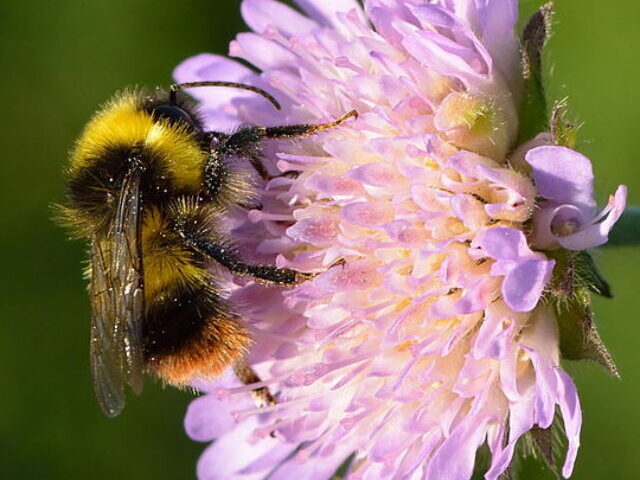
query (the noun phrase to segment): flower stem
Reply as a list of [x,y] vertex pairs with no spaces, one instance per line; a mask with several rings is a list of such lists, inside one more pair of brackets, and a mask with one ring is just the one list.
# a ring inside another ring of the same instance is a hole
[[627,207],[627,208],[609,235],[609,242],[605,245],[611,247],[618,246],[636,246],[640,245],[640,207],[637,206]]

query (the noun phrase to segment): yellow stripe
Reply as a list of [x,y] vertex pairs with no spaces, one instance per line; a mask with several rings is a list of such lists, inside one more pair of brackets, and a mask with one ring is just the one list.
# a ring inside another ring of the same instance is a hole
[[199,190],[202,183],[203,168],[208,156],[199,146],[193,134],[186,128],[173,125],[166,121],[156,121],[147,113],[140,109],[145,100],[140,92],[124,92],[117,95],[95,114],[85,128],[71,155],[69,170],[72,175],[79,169],[90,167],[102,155],[109,149],[120,147],[128,148],[136,145],[145,147],[150,153],[162,162],[175,188],[195,192]]
[[166,221],[158,209],[154,208],[146,213],[142,227],[142,246],[144,277],[145,299],[148,305],[155,301],[158,295],[165,293],[169,294],[179,288],[187,286],[194,287],[210,283],[210,273],[205,269],[200,267],[193,262],[192,254],[188,251],[181,247],[175,235],[168,231]]

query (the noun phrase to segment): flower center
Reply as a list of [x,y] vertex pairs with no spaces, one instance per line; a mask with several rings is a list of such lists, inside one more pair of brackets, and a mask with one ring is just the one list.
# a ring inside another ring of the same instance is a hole
[[553,234],[562,237],[570,235],[574,233],[578,230],[580,226],[578,222],[574,220],[568,220],[566,221],[559,222],[556,224],[552,225],[551,229]]

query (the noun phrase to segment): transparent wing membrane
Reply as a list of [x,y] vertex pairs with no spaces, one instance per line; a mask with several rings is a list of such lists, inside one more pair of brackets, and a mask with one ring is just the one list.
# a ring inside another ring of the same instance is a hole
[[140,192],[141,170],[133,168],[124,179],[117,205],[115,222],[106,239],[93,238],[91,260],[92,275],[91,290],[92,318],[90,351],[92,376],[97,399],[104,413],[110,417],[117,416],[125,406],[124,384],[128,384],[136,394],[141,393],[143,386],[144,360],[142,346],[142,323],[144,312],[142,261],[139,232],[140,220]]

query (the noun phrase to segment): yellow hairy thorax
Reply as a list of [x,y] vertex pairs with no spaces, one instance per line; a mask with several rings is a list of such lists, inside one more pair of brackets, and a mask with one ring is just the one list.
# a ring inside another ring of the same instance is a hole
[[116,148],[128,149],[134,147],[142,148],[151,156],[162,163],[172,184],[178,189],[197,191],[202,183],[202,169],[208,155],[198,143],[194,135],[187,127],[174,125],[167,121],[155,119],[142,108],[144,101],[142,94],[135,92],[125,92],[117,95],[100,110],[95,115],[85,128],[71,156],[69,170],[71,174],[80,169],[90,167],[105,153]]

